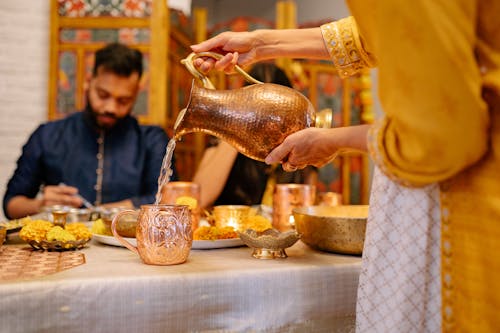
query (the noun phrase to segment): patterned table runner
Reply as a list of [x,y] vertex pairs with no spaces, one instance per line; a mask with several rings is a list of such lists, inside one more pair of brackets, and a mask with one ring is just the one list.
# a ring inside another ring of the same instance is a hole
[[85,263],[85,255],[78,251],[55,252],[43,251],[36,251],[29,247],[7,246],[3,245],[0,249],[0,281],[35,278],[44,276],[72,268],[81,265]]

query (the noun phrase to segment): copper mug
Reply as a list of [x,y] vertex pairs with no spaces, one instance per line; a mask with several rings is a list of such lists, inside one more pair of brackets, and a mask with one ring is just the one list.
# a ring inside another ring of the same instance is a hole
[[273,195],[273,227],[282,232],[295,229],[294,217],[292,211],[294,208],[314,205],[315,199],[316,188],[314,185],[304,184],[276,184]]
[[116,229],[117,224],[121,217],[127,214],[137,214],[137,211],[131,210],[120,211],[113,219],[111,226],[112,233],[116,239],[128,249],[138,254],[144,263],[154,265],[171,265],[183,263],[187,260],[192,246],[192,233],[191,214],[188,206],[180,205],[142,205],[139,212],[137,220],[136,233],[137,247],[136,247],[119,235]]
[[335,206],[342,205],[342,201],[343,201],[341,193],[331,192],[322,192],[317,194],[317,202],[316,204],[320,206]]

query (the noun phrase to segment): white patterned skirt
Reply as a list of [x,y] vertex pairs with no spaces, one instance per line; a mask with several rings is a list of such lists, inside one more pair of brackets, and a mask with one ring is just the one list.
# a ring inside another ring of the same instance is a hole
[[379,169],[375,167],[370,200],[370,212],[367,226],[363,257],[362,269],[359,282],[356,321],[356,332],[441,332],[440,225],[439,188],[436,183],[423,188],[409,188],[396,184],[384,175]]

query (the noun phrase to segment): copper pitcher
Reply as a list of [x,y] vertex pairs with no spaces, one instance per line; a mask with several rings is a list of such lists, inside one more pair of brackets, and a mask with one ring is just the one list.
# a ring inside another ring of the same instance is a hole
[[291,88],[271,83],[263,83],[251,77],[237,65],[236,70],[248,81],[255,84],[246,87],[230,90],[215,90],[214,86],[207,77],[198,71],[193,64],[195,58],[209,56],[217,59],[222,56],[211,51],[197,54],[193,53],[181,61],[192,74],[196,78],[203,83],[203,88],[193,82],[190,98],[187,107],[180,112],[174,127],[174,137],[178,139],[185,134],[193,132],[203,132],[217,137],[227,142],[233,146],[241,153],[255,160],[263,161],[267,155],[289,135],[295,132],[315,125],[315,111],[310,101],[299,92]]

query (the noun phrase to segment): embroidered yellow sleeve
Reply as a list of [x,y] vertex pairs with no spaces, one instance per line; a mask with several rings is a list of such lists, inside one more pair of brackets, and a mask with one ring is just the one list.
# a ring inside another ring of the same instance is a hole
[[375,64],[375,59],[364,47],[361,36],[359,35],[356,23],[353,17],[349,17],[337,21],[322,25],[321,30],[325,44],[330,54],[334,64],[338,71],[341,77],[346,77],[351,76],[368,67],[373,67]]

